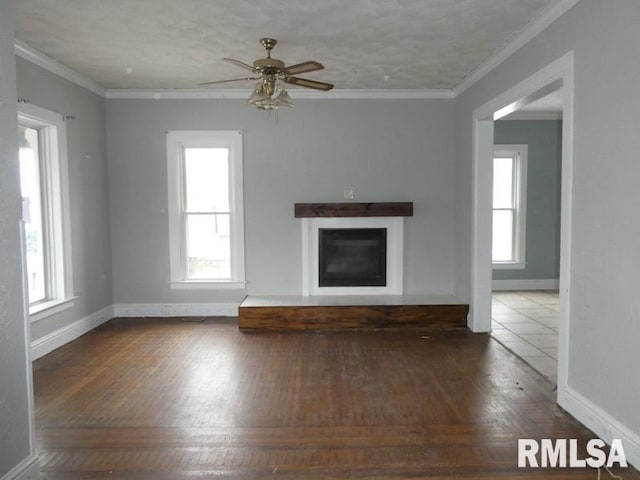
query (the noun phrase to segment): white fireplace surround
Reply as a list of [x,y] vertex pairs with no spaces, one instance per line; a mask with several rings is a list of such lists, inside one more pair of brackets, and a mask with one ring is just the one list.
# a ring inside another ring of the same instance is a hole
[[[403,295],[403,257],[404,235],[404,217],[313,217],[302,219],[302,288],[304,296],[315,295]],[[356,228],[385,228],[387,232],[387,279],[386,286],[355,287],[319,287],[319,232],[320,228],[337,228],[341,229]]]

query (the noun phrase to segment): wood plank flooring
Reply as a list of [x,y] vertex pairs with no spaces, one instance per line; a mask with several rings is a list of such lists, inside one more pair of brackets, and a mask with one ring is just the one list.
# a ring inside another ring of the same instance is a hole
[[[203,322],[182,322],[178,319],[115,319],[34,363],[37,442],[43,479],[58,480],[96,479],[175,480],[203,478],[264,479],[428,478],[433,479],[528,479],[537,478],[597,480],[598,472],[592,469],[517,469],[517,438],[578,438],[582,447],[594,436],[555,406],[553,386],[489,336],[461,330],[429,332],[240,333],[235,320],[207,319]],[[640,479],[633,469],[622,469],[623,480]]]

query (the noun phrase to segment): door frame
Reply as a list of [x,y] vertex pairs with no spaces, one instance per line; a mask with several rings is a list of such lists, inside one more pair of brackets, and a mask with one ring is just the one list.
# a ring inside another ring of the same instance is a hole
[[491,165],[494,147],[494,121],[559,88],[563,89],[562,160],[561,191],[560,278],[559,296],[560,304],[558,365],[558,397],[566,391],[569,362],[569,342],[571,263],[571,240],[573,181],[573,139],[574,55],[571,51],[473,111],[472,204],[471,304],[468,327],[475,332],[491,332],[491,320],[492,268],[491,261],[492,222],[491,215]]

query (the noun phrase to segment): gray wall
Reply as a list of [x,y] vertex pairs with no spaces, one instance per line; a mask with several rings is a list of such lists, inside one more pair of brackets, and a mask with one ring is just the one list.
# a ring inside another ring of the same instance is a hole
[[238,301],[245,292],[214,292],[171,290],[169,286],[169,264],[165,130],[237,129],[244,131],[244,175],[247,294],[301,294],[301,224],[293,215],[294,202],[343,201],[343,190],[348,187],[356,189],[356,201],[414,201],[415,216],[406,220],[405,252],[405,290],[409,293],[453,293],[453,195],[454,151],[453,100],[297,100],[295,108],[282,110],[278,116],[241,105],[242,100],[107,100],[107,120],[115,303],[197,302]]
[[528,145],[526,205],[526,265],[525,269],[505,270],[493,270],[493,280],[534,279],[555,279],[559,278],[560,232],[560,208],[562,140],[562,121],[520,120],[495,122],[494,139],[495,144],[524,144]]
[[0,388],[0,478],[33,453],[30,446],[29,405],[29,373],[31,366],[28,361],[27,344],[28,338],[23,301],[21,253],[19,224],[20,220],[20,203],[17,136],[17,111],[13,29],[7,1],[0,1],[0,197],[0,378],[2,382]]
[[74,307],[64,312],[33,323],[31,336],[35,340],[110,305],[112,300],[111,256],[107,177],[105,120],[105,99],[100,96],[55,75],[21,58],[16,59],[19,98],[28,99],[30,103],[62,114],[76,117],[66,122],[69,160],[69,177],[74,292],[77,297]]
[[640,375],[636,369],[640,339],[640,278],[636,270],[640,264],[640,223],[638,219],[640,164],[637,160],[640,149],[639,123],[640,109],[637,80],[640,76],[637,47],[640,43],[640,11],[637,0],[583,0],[480,81],[456,98],[457,163],[456,168],[456,287],[459,294],[468,299],[470,290],[472,142],[472,112],[569,51],[574,50],[575,69],[573,214],[571,255],[572,259],[568,383],[573,390],[614,418],[636,435],[640,435]]
[[[242,129],[245,133],[245,185],[248,292],[255,293],[300,293],[300,226],[291,213],[295,201],[340,201],[344,187],[355,187],[358,200],[410,200],[416,202],[416,216],[407,222],[408,261],[405,282],[409,292],[449,292],[453,288],[466,301],[470,293],[472,111],[571,50],[575,52],[575,106],[571,312],[568,380],[570,387],[639,436],[640,375],[635,369],[639,341],[640,281],[636,271],[640,263],[637,179],[640,175],[638,121],[640,114],[637,80],[640,76],[637,48],[640,41],[638,0],[584,0],[455,100],[299,101],[293,110],[284,110],[278,118],[250,108],[237,109],[238,100],[107,100],[107,120],[115,303],[212,301],[238,299],[241,294],[173,291],[168,289],[168,268],[165,129]],[[77,294],[81,295],[73,312],[42,327],[43,333],[110,303],[107,202],[100,144],[102,99],[19,61],[20,95],[39,105],[76,116],[75,150],[71,164],[74,255]],[[11,27],[5,2],[0,2],[0,151],[3,173],[0,177],[0,358],[3,378],[12,386],[0,392],[0,475],[29,455],[27,372],[21,294],[17,222],[19,213]]]

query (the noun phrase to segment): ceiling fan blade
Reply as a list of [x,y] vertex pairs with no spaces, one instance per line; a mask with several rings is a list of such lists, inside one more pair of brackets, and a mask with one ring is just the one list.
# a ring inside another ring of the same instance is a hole
[[311,80],[306,79],[298,77],[286,77],[284,81],[291,84],[303,87],[315,89],[324,91],[328,91],[332,89],[334,85],[327,83]]
[[324,66],[318,62],[314,61],[308,61],[289,66],[284,69],[284,72],[289,75],[295,75],[324,69]]
[[202,83],[199,84],[201,85],[209,85],[222,83],[239,81],[258,80],[262,77],[246,77],[244,78],[240,78],[224,80],[206,82]]
[[223,58],[223,60],[233,64],[241,68],[243,68],[249,70],[253,72],[257,72],[258,70],[254,67],[241,61],[235,59],[227,58]]

